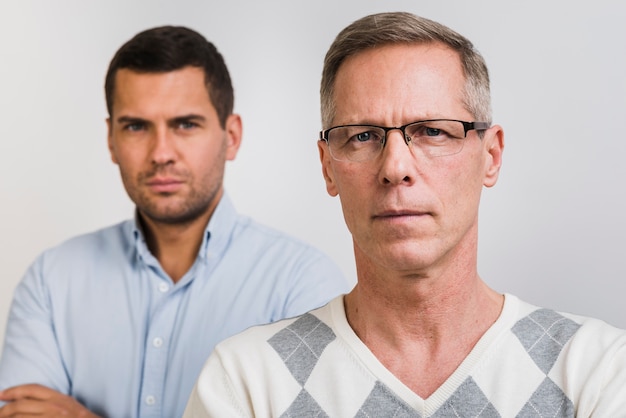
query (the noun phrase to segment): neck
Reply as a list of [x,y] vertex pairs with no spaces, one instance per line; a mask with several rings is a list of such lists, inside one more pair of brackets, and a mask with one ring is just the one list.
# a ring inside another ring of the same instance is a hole
[[[364,252],[355,244],[354,248],[358,279],[358,284],[346,299],[348,319],[354,323],[356,329],[370,328],[377,323],[380,328],[380,332],[393,333],[396,328],[401,335],[413,335],[419,338],[427,338],[431,341],[439,335],[443,339],[458,332],[460,328],[476,321],[491,324],[498,316],[502,303],[502,296],[486,286],[477,273],[477,235],[474,227],[459,244],[437,259],[429,259],[427,254],[421,258],[414,256],[389,262],[389,257],[381,257],[375,258]],[[468,329],[475,330],[475,325]]]
[[201,216],[189,222],[177,224],[169,224],[156,221],[140,213],[140,220],[142,224],[148,248],[174,283],[178,282],[192,266],[196,259],[203,240],[206,227],[214,210],[214,207]]
[[434,392],[458,367],[482,336],[497,319],[502,309],[504,298],[486,285],[479,277],[476,268],[475,258],[458,256],[453,258],[458,262],[449,263],[446,267],[407,273],[372,267],[357,250],[355,254],[357,262],[358,284],[344,299],[347,320],[356,334],[385,367],[407,386],[424,399]]
[[[406,341],[426,341],[434,347],[466,334],[471,339],[478,339],[497,318],[501,309],[503,300],[501,296],[487,286],[476,274],[460,282],[453,282],[444,278],[388,278],[383,286],[373,286],[359,278],[359,282],[345,299],[347,318],[354,330],[365,343],[371,338],[382,338],[387,341],[396,341],[399,345]],[[442,282],[434,283],[437,279]]]

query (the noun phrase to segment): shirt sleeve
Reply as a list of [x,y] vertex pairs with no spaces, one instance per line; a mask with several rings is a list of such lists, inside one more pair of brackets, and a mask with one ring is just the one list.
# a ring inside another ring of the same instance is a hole
[[30,383],[37,383],[51,388],[65,394],[69,393],[69,382],[60,353],[52,317],[52,310],[49,294],[43,275],[43,266],[45,262],[45,255],[41,255],[31,266],[15,290],[8,318],[2,356],[0,360],[0,389],[4,389],[18,385]]

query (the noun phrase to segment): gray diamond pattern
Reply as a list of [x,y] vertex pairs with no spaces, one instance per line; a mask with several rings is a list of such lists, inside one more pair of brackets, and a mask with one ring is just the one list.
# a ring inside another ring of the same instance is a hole
[[433,416],[433,418],[454,417],[477,417],[492,418],[501,417],[495,408],[486,397],[480,388],[470,376],[464,382],[455,392],[450,398]]
[[[560,354],[564,346],[581,326],[569,319],[551,310],[545,309],[538,309],[516,323],[511,330],[536,364],[546,375],[546,377],[516,417],[522,418],[539,417],[575,417],[575,409],[573,404],[559,387],[547,376]],[[288,409],[280,418],[310,417],[327,418],[327,414],[304,387],[325,348],[336,338],[334,332],[325,324],[312,314],[305,314],[294,322],[271,337],[268,341],[281,358],[295,379],[303,388]],[[437,418],[457,417],[488,418],[501,418],[500,414],[482,391],[472,377],[468,377],[465,381],[432,417]],[[378,381],[356,414],[356,418],[422,418],[419,413],[397,396],[382,383]]]
[[303,389],[298,395],[294,402],[290,405],[289,409],[282,414],[279,418],[300,418],[305,417],[324,418],[328,418],[328,416],[319,405],[307,391]]
[[538,388],[533,395],[517,416],[519,418],[554,417],[552,418],[563,417],[575,417],[575,412],[573,404],[556,384],[547,377]]
[[420,414],[418,413],[401,400],[396,397],[394,393],[389,390],[386,386],[379,382],[377,382],[355,417],[356,418],[421,418]]
[[335,335],[331,329],[312,314],[305,314],[293,323],[276,334],[267,341],[276,351],[283,360],[285,364],[293,376],[300,385],[304,386],[317,362],[321,354],[328,344],[335,339]]
[[512,329],[512,332],[517,336],[529,355],[541,370],[547,374],[555,363],[564,345],[574,334],[579,329],[580,325],[569,319],[551,310],[545,309],[539,309],[528,316],[518,321]]

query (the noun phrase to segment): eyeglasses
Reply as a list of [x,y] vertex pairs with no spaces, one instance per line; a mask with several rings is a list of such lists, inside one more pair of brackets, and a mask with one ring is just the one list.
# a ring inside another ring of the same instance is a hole
[[371,125],[341,125],[320,132],[320,140],[324,140],[328,145],[332,157],[336,160],[343,161],[362,162],[375,159],[381,152],[385,145],[389,131],[396,130],[401,130],[406,144],[416,146],[422,150],[428,157],[436,157],[456,154],[462,150],[468,130],[485,130],[490,127],[488,122],[470,122],[448,119],[434,119],[414,122],[398,127],[386,127]]

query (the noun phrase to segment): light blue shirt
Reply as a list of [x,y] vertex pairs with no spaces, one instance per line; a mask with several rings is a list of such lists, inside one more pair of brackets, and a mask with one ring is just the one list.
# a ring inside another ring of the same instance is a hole
[[338,268],[329,258],[311,246],[236,213],[228,198],[224,195],[209,223],[197,259],[187,274],[174,284],[148,249],[137,223],[131,220],[73,239],[43,253],[32,265],[16,289],[9,316],[0,367],[0,389],[26,383],[39,383],[74,397],[94,413],[109,417],[180,417],[202,366],[216,343],[251,326],[297,315],[324,304],[338,294],[348,292],[350,287]]

